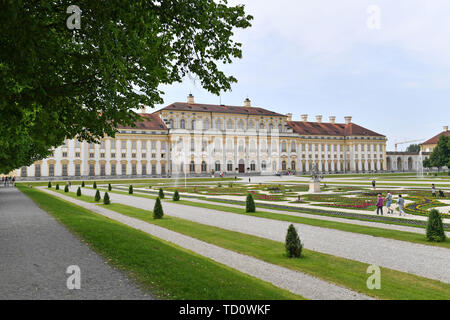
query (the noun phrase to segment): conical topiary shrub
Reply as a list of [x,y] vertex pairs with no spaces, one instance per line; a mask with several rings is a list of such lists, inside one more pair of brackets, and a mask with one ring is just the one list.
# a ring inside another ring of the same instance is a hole
[[94,189],[97,189],[97,186],[96,181],[94,181],[93,186]]
[[98,202],[98,200],[99,202],[101,198],[99,190],[97,190],[95,196],[94,200]]
[[256,209],[255,206],[254,200],[252,194],[248,193],[246,200],[246,212],[255,212]]
[[110,183],[108,185],[108,191],[111,191],[112,189],[112,187]]
[[85,187],[85,182],[83,181],[82,180],[81,187]]
[[48,184],[48,188],[51,188],[52,186],[51,182],[49,180]]
[[56,184],[56,185],[55,189],[58,190],[59,190],[59,184]]
[[81,187],[79,187],[78,186],[76,195],[79,197],[81,196]]
[[162,188],[159,189],[159,194],[158,195],[160,199],[164,199],[165,196]]
[[133,186],[131,185],[129,185],[129,191],[128,189],[129,194],[133,194]]
[[445,241],[446,238],[440,213],[436,209],[432,209],[429,214],[428,219],[426,230],[426,237],[428,241],[441,242]]
[[287,234],[286,236],[285,245],[287,256],[290,258],[294,257],[297,258],[301,256],[302,246],[302,244],[300,240],[297,232],[292,223],[288,228]]
[[106,205],[110,204],[110,199],[108,193],[109,192],[105,192],[103,200],[103,203]]
[[156,219],[161,219],[163,216],[164,215],[162,205],[159,197],[157,197],[154,208],[153,213],[153,218]]
[[180,199],[179,193],[178,190],[175,190],[173,197],[173,201],[179,201]]
[[67,184],[66,183],[64,190],[64,192],[69,192],[69,188]]

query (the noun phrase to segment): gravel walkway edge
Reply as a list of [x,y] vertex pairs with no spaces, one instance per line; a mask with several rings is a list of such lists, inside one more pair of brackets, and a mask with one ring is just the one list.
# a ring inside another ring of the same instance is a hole
[[262,261],[258,259],[210,244],[184,235],[140,220],[123,215],[114,211],[103,208],[94,204],[87,203],[43,188],[39,188],[43,191],[87,209],[161,239],[172,243],[244,273],[275,285],[276,286],[300,295],[308,299],[329,300],[353,299],[360,300],[374,299],[363,294],[358,293],[348,289],[322,280],[309,275]]

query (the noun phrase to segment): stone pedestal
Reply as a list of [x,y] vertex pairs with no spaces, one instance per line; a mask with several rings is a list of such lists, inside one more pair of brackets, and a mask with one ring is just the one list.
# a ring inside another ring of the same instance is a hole
[[320,193],[320,182],[318,181],[310,181],[309,186],[309,191],[307,192],[312,193]]

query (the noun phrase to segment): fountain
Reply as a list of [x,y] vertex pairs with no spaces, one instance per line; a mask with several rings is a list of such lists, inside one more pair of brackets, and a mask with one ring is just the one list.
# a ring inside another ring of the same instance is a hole
[[417,174],[418,178],[422,178],[424,177],[423,170],[423,161],[422,150],[420,150],[419,155],[419,157],[417,169]]

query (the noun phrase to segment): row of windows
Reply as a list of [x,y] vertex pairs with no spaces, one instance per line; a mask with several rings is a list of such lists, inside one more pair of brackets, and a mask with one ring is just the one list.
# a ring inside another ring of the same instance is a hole
[[[210,123],[209,119],[205,119],[201,121],[201,125],[198,125],[195,119],[190,121],[189,125],[187,125],[187,121],[185,119],[181,119],[177,127],[173,119],[169,119],[169,128],[175,129],[176,128],[185,129],[189,129],[193,130],[198,129],[210,130]],[[231,119],[226,122],[226,128],[231,130],[236,128],[240,130],[249,129],[256,129],[256,122],[252,120],[249,121],[247,126],[243,120],[237,121],[237,124]],[[224,130],[224,126],[221,119],[217,119],[215,122],[214,128],[218,130]],[[258,126],[260,130],[261,129],[265,129],[266,127],[265,122],[260,122]],[[274,130],[274,125],[275,124],[271,123],[267,126],[270,131]],[[278,123],[278,131],[283,133],[283,125]]]

